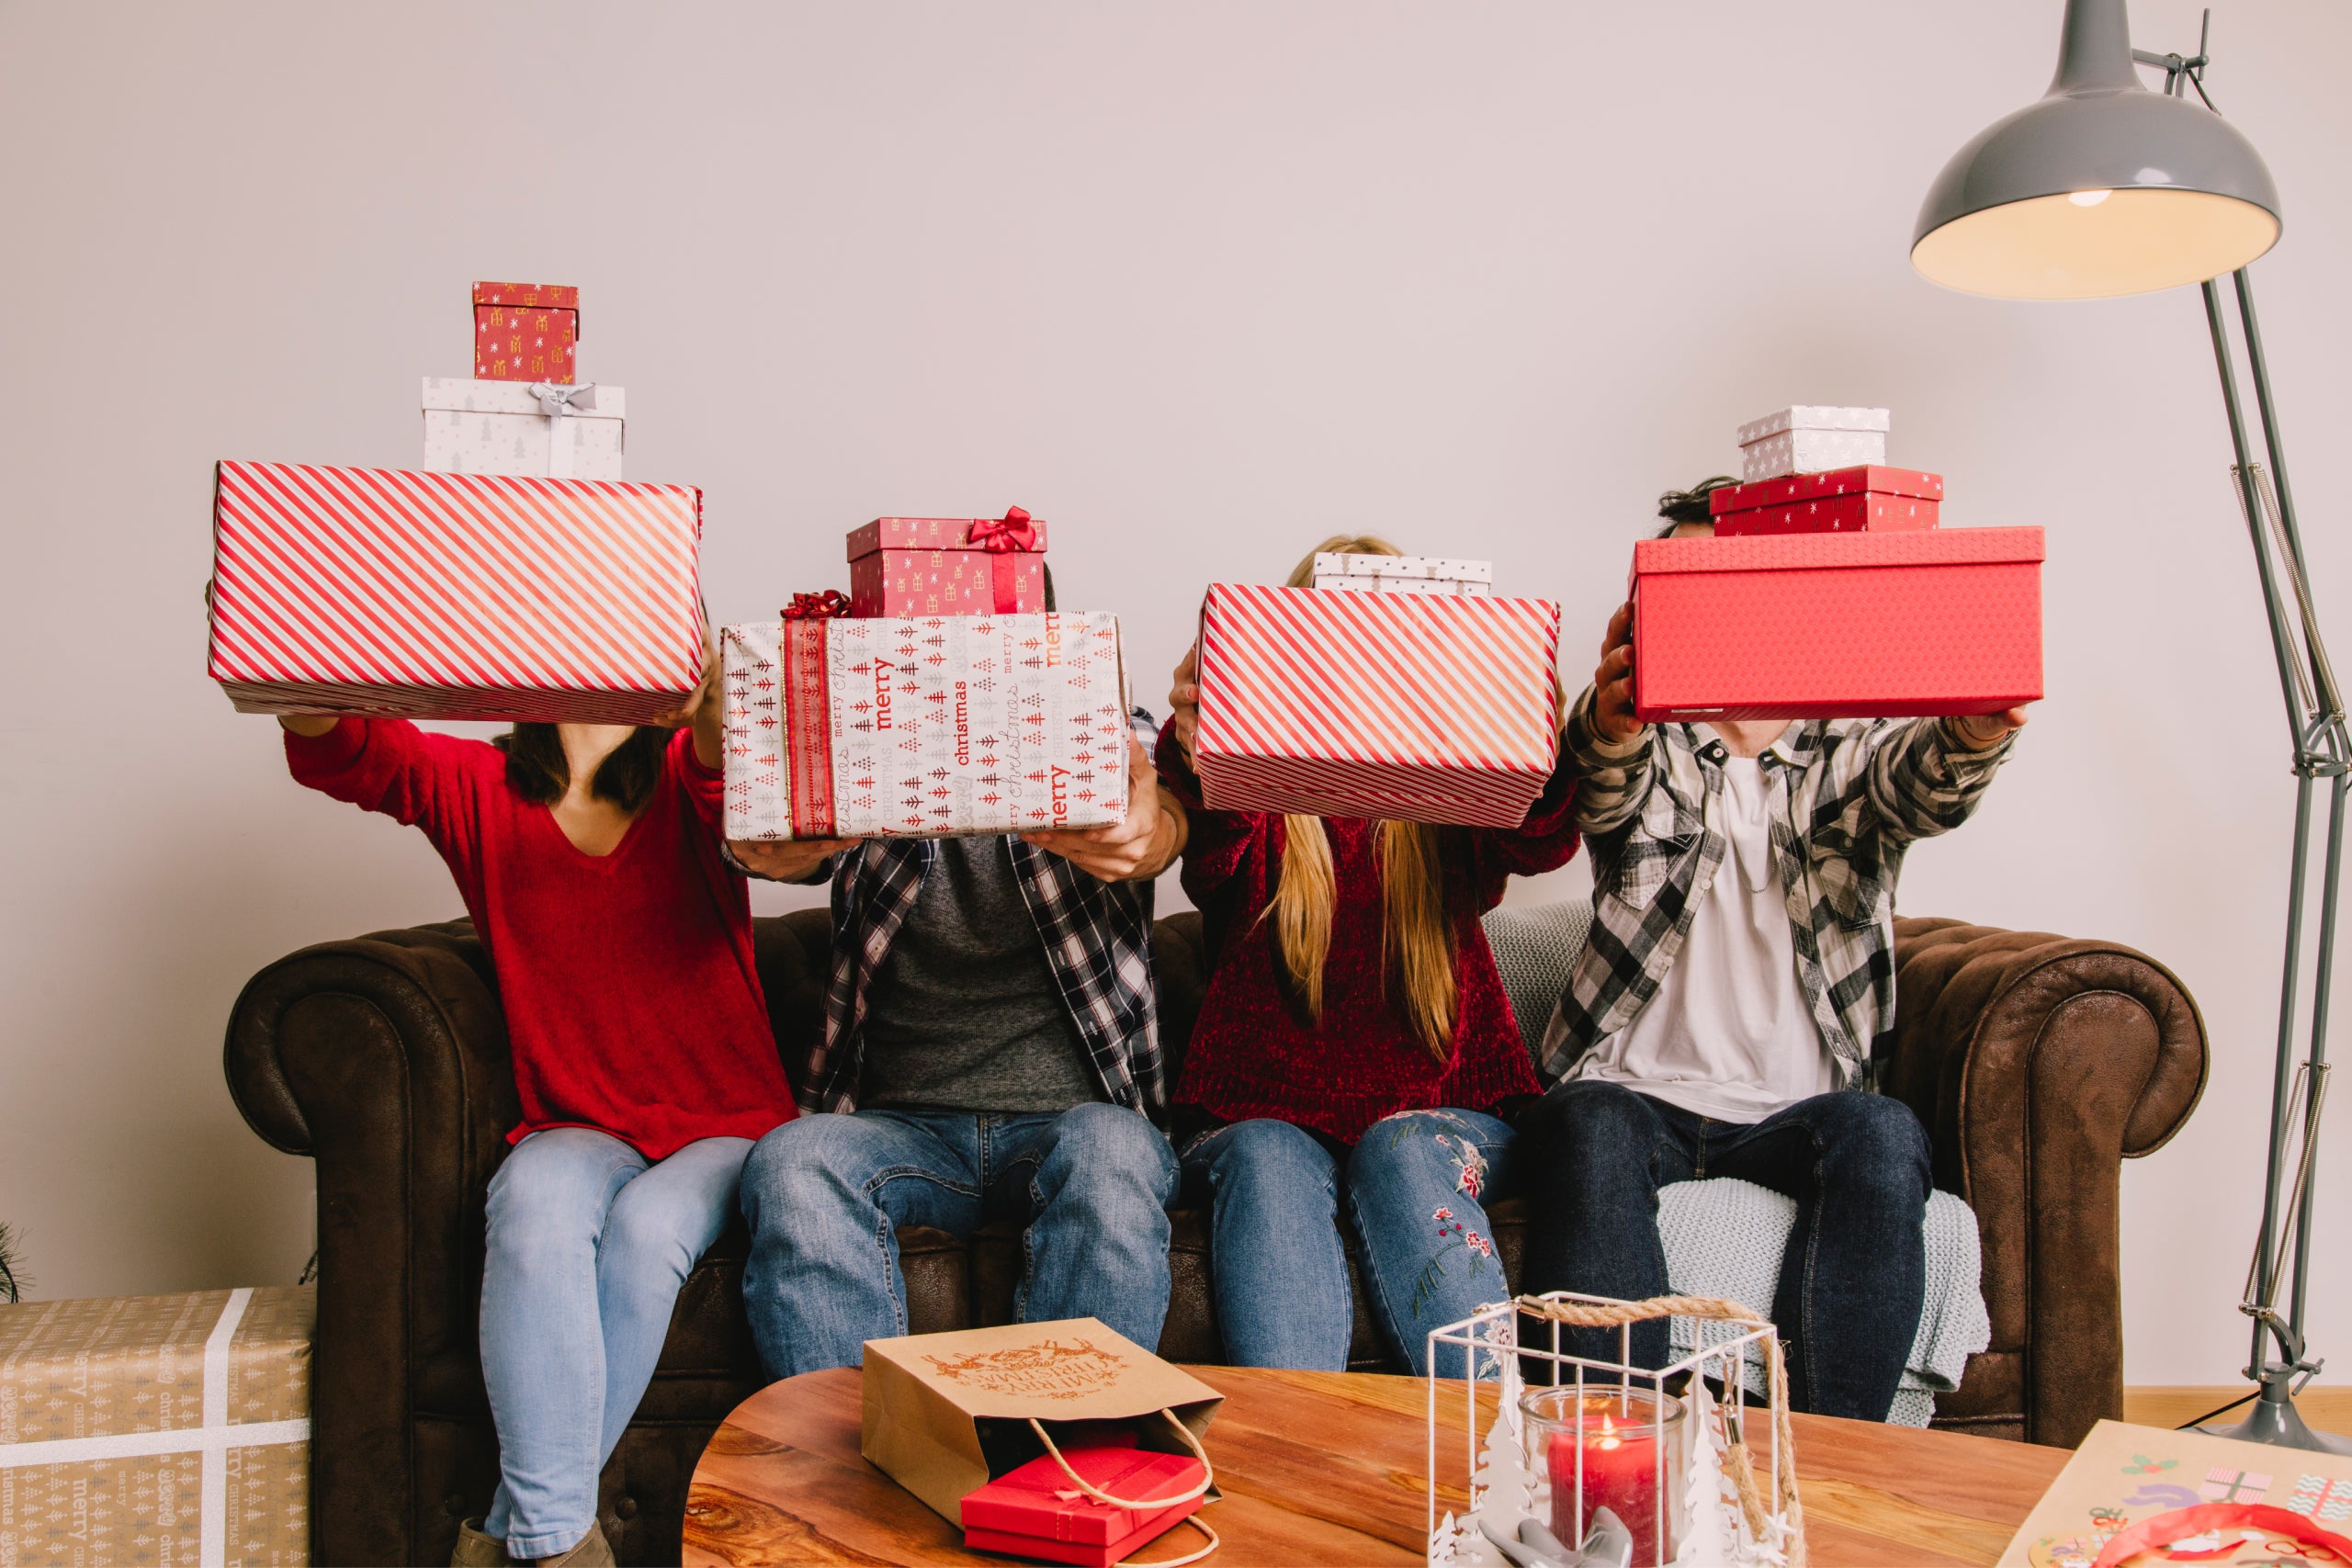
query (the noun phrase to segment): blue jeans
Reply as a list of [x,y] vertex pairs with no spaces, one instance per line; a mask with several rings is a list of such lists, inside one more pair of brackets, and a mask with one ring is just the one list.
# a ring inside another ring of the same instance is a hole
[[[1617,1085],[1591,1079],[1561,1083],[1521,1122],[1531,1199],[1524,1280],[1531,1292],[1560,1289],[1637,1300],[1667,1292],[1669,1278],[1656,1216],[1659,1186],[1717,1176],[1745,1179],[1791,1197],[1798,1205],[1770,1314],[1787,1346],[1792,1404],[1817,1414],[1883,1421],[1891,1405],[1919,1324],[1925,1290],[1924,1213],[1931,1185],[1928,1141],[1915,1114],[1898,1100],[1871,1093],[1836,1092],[1805,1099],[1753,1125],[1713,1121]],[[1668,1360],[1666,1321],[1633,1327],[1630,1348],[1636,1364],[1657,1368]],[[1563,1340],[1574,1353],[1615,1359],[1616,1330],[1573,1330]]]
[[741,1204],[753,1234],[743,1293],[754,1339],[771,1378],[859,1363],[865,1340],[907,1334],[908,1317],[895,1231],[901,1225],[931,1226],[962,1236],[994,1220],[1014,1219],[1023,1225],[1023,1269],[1014,1305],[1023,1323],[1091,1316],[1148,1350],[1159,1343],[1170,1293],[1168,1204],[1174,1196],[1177,1165],[1165,1135],[1137,1111],[1093,1102],[1055,1116],[885,1109],[805,1116],[777,1128],[759,1143],[743,1169]]
[[1403,1112],[1376,1123],[1351,1150],[1340,1151],[1295,1125],[1269,1119],[1227,1124],[1193,1139],[1182,1156],[1187,1201],[1211,1204],[1214,1303],[1228,1361],[1244,1366],[1344,1370],[1352,1329],[1352,1304],[1339,1216],[1342,1195],[1377,1325],[1390,1350],[1419,1374],[1427,1370],[1427,1333],[1508,1295],[1484,1208],[1513,1181],[1510,1130],[1497,1119],[1464,1110]]
[[621,1140],[586,1128],[557,1128],[528,1134],[509,1154],[490,1182],[480,1334],[482,1367],[499,1442],[502,1478],[483,1529],[518,1560],[560,1554],[582,1540],[595,1522],[600,1473],[651,1380],[683,1280],[720,1233],[733,1206],[737,1178],[752,1143],[724,1136],[696,1141],[653,1165]]

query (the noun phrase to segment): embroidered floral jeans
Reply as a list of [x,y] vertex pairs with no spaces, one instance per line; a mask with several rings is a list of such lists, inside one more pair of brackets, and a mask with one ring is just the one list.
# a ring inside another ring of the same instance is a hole
[[1344,1370],[1353,1319],[1340,1215],[1355,1245],[1368,1298],[1385,1346],[1418,1374],[1427,1369],[1427,1334],[1508,1294],[1483,1205],[1509,1191],[1512,1134],[1506,1123],[1479,1112],[1442,1110],[1399,1113],[1376,1123],[1351,1150],[1340,1149],[1286,1122],[1256,1120],[1221,1126],[1193,1140],[1183,1153],[1184,1202],[1212,1207],[1215,1304],[1228,1360],[1238,1365]]

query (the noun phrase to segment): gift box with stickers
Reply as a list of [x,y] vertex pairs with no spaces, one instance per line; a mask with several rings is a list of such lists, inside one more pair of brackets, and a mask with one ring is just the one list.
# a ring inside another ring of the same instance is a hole
[[476,379],[566,384],[574,381],[580,311],[580,289],[571,286],[478,282],[471,288],[475,325],[474,376]]
[[1085,612],[859,618],[838,592],[800,596],[778,618],[721,629],[727,838],[740,840],[955,836],[1115,825],[1125,818],[1131,747],[1118,622],[1113,615]]

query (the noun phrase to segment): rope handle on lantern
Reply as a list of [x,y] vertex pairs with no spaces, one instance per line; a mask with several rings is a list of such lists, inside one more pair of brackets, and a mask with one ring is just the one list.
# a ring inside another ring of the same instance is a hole
[[[1519,1313],[1575,1327],[1616,1327],[1663,1317],[1684,1316],[1771,1329],[1772,1324],[1741,1303],[1717,1298],[1668,1294],[1633,1303],[1588,1303],[1521,1296],[1514,1304]],[[1806,1558],[1802,1502],[1799,1494],[1789,1412],[1785,1360],[1777,1332],[1767,1342],[1768,1387],[1774,1440],[1773,1474],[1777,1497],[1790,1525],[1789,1568],[1804,1568]],[[1751,1534],[1762,1540],[1770,1519],[1758,1493],[1744,1437],[1726,1445],[1729,1471]]]
[[[1163,1407],[1158,1413],[1166,1416],[1203,1466],[1203,1480],[1191,1489],[1170,1496],[1150,1500],[1133,1500],[1117,1497],[1092,1485],[1076,1472],[1036,1417],[1029,1417],[1029,1423],[1057,1466],[1080,1493],[1099,1502],[1133,1510],[1158,1510],[1204,1496],[1214,1481],[1213,1466],[1198,1438],[1170,1408]],[[1217,1551],[1222,1542],[1215,1530],[1195,1515],[1179,1522],[1190,1522],[1207,1538],[1209,1545],[1189,1555],[1146,1564],[1132,1562],[1115,1568],[1182,1568]]]

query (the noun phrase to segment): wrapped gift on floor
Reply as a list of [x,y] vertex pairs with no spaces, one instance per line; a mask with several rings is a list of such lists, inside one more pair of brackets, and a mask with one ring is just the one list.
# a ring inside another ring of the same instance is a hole
[[678,707],[701,681],[706,656],[697,574],[701,493],[693,487],[224,461],[217,468],[209,671],[241,711],[645,724]]
[[[1197,1491],[1205,1471],[1194,1457],[1139,1448],[1131,1440],[1063,1449],[1060,1464],[1051,1454],[1028,1461],[966,1495],[959,1508],[967,1550],[994,1551],[1095,1568],[1111,1568],[1198,1510],[1203,1499]],[[1098,1492],[1131,1502],[1159,1503],[1157,1507],[1136,1508],[1104,1502],[1076,1489],[1072,1472]]]
[[1200,617],[1199,714],[1194,753],[1207,807],[1219,809],[1326,815],[1503,827],[1519,825],[1548,781],[1557,760],[1559,605],[1547,601],[1478,595],[1394,595],[1217,583],[1209,589]]
[[1111,614],[1074,612],[1006,615],[851,618],[839,593],[801,596],[782,618],[722,628],[727,838],[738,840],[956,836],[1114,825],[1125,819],[1131,747],[1118,622]]
[[1715,490],[1708,497],[1717,536],[1769,534],[1918,530],[1937,527],[1944,486],[1941,475],[1875,466],[1861,466],[1825,472],[1794,475]]
[[599,384],[567,385],[427,377],[423,379],[424,468],[434,470],[610,480],[622,479],[626,403],[624,388]]
[[1484,595],[1491,592],[1492,569],[1488,561],[1420,557],[1323,552],[1315,556],[1313,585],[1317,589],[1439,595]]
[[1653,540],[1636,544],[1633,573],[1635,712],[1641,720],[1950,716],[1996,712],[2042,696],[2041,570],[2045,543],[2039,526]]
[[579,325],[579,291],[577,287],[478,282],[471,288],[475,326],[474,377],[479,379],[567,384],[574,381]]
[[0,1305],[0,1561],[12,1564],[300,1564],[309,1562],[310,1403],[315,1289],[268,1287],[154,1297],[93,1299]]
[[1858,466],[1885,464],[1890,413],[1883,409],[1796,405],[1740,426],[1736,435],[1742,450],[1743,480],[1751,482],[1790,474],[1819,472]]
[[851,614],[857,616],[944,615],[1033,614],[1046,610],[1044,584],[1045,525],[1016,505],[999,519],[881,517],[851,532],[846,538],[851,572]]

